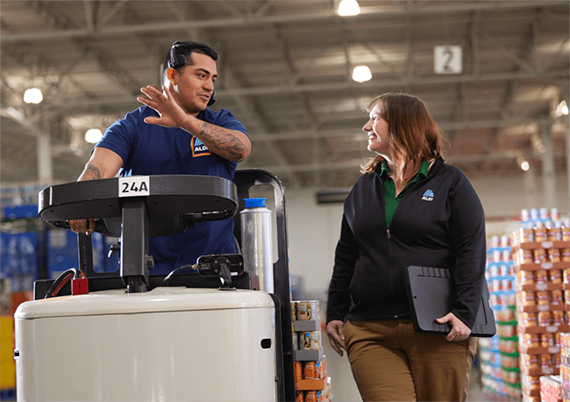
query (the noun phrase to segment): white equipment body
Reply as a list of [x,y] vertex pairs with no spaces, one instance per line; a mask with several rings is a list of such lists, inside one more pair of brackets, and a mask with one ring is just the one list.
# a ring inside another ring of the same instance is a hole
[[277,401],[275,314],[274,302],[266,292],[247,290],[190,289],[183,287],[160,287],[144,293],[127,293],[123,290],[110,290],[75,296],[66,296],[22,303],[15,314],[16,338],[17,396],[19,401],[247,401]]

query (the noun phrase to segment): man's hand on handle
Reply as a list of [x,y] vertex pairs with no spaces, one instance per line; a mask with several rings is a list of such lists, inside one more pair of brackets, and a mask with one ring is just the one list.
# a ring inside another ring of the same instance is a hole
[[[123,163],[123,161],[121,157],[113,151],[102,147],[96,147],[93,152],[82,173],[79,177],[78,181],[96,180],[114,177]],[[94,232],[96,221],[95,219],[80,219],[76,220],[69,220],[70,229],[77,233],[83,233],[90,235]]]
[[81,219],[77,220],[71,220],[68,222],[70,226],[71,230],[77,233],[83,233],[87,235],[91,235],[94,231],[96,222],[94,219]]

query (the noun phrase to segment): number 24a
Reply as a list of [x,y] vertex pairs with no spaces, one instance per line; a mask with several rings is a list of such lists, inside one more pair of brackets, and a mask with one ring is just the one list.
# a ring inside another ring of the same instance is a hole
[[123,187],[122,191],[123,193],[136,192],[148,191],[148,188],[145,182],[141,182],[139,186],[137,188],[137,183],[133,181],[130,185],[130,189],[129,187],[129,183],[122,183]]

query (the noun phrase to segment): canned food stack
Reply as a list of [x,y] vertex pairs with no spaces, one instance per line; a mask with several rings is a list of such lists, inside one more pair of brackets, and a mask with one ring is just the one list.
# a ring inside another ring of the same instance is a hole
[[544,207],[538,209],[534,208],[530,209],[522,209],[520,213],[521,228],[530,229],[537,227],[552,227],[569,226],[568,218],[561,218],[558,208],[553,208],[549,209]]
[[[541,394],[541,381],[540,377],[558,375],[560,371],[561,359],[561,333],[569,331],[570,289],[570,228],[559,220],[556,209],[554,214],[547,214],[543,208],[536,213],[521,212],[522,227],[511,235],[515,263],[514,267],[516,277],[518,330],[522,387],[524,399],[529,401],[540,400]],[[552,386],[552,382],[544,383],[545,387]]]
[[560,335],[561,357],[560,372],[561,392],[562,400],[566,402],[566,401],[570,401],[570,333],[561,333]]
[[560,377],[561,376],[555,375],[545,376],[540,377],[540,392],[541,402],[562,402],[561,384]]
[[332,402],[332,392],[331,383],[326,371],[326,357],[323,353],[322,341],[321,322],[319,318],[319,300],[311,300],[307,301],[291,301],[291,313],[293,324],[293,340],[296,398],[296,402]]
[[515,281],[511,248],[509,236],[492,236],[487,243],[487,262],[486,277],[489,287],[491,304],[497,321],[497,335],[491,338],[479,338],[479,352],[482,381],[485,390],[510,398],[521,398],[521,390],[519,362],[516,313],[516,304]]

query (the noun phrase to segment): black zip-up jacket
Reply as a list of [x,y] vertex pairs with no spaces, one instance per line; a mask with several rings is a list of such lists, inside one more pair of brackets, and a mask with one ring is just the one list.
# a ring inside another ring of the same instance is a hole
[[455,285],[456,298],[451,312],[471,329],[477,315],[482,286],[485,279],[486,247],[484,212],[480,201],[468,178],[457,168],[446,164],[440,157],[433,164],[426,177],[411,185],[404,194],[394,214],[390,229],[386,225],[384,206],[384,188],[379,166],[376,173],[364,173],[355,184],[345,202],[340,239],[336,248],[334,268],[329,290],[327,306],[327,321],[338,320],[371,321],[411,317],[406,294],[404,274],[407,267],[413,265],[452,269]]

